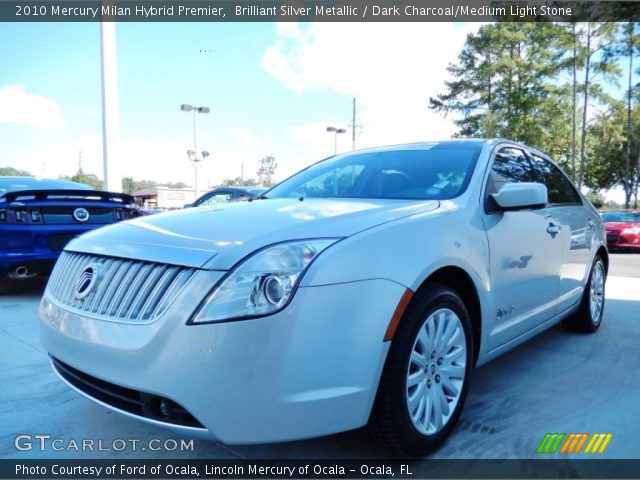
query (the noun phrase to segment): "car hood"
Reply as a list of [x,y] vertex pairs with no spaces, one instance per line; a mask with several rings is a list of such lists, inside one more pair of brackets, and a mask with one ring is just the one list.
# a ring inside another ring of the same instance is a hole
[[369,228],[405,217],[437,209],[439,201],[376,200],[294,199],[269,199],[196,208],[144,217],[91,231],[77,238],[67,245],[66,250],[204,268],[227,270],[247,255],[262,247],[287,240],[335,237],[347,237]]

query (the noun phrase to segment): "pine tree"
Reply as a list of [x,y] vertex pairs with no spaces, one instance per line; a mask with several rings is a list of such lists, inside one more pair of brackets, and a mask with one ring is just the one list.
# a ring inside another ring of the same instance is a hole
[[[445,114],[455,114],[460,136],[489,137],[503,137],[524,142],[564,158],[568,156],[564,132],[567,128],[569,111],[567,107],[569,98],[567,89],[554,80],[555,75],[562,70],[565,51],[556,40],[562,33],[562,26],[550,23],[527,23],[506,22],[482,26],[476,35],[469,35],[456,64],[451,64],[447,69],[454,79],[446,83],[447,92],[430,99],[430,108]],[[558,140],[558,133],[562,133],[562,140]]]
[[637,187],[638,183],[634,178],[631,162],[632,124],[632,103],[634,86],[633,82],[634,74],[634,58],[640,51],[640,36],[636,22],[629,22],[624,26],[623,33],[623,40],[622,45],[623,55],[628,56],[628,74],[627,93],[625,141],[625,149],[624,160],[625,164],[624,177],[622,184],[625,192],[625,208],[629,208],[631,197],[635,188],[636,194],[636,205],[637,203]]
[[578,186],[583,186],[587,159],[588,108],[593,99],[608,100],[602,90],[598,80],[609,81],[615,81],[620,72],[615,62],[615,52],[617,24],[613,23],[598,23],[588,22],[585,27],[583,34],[579,38],[579,46],[585,59],[584,68],[584,80],[582,90],[583,96],[580,159],[580,167],[577,180]]

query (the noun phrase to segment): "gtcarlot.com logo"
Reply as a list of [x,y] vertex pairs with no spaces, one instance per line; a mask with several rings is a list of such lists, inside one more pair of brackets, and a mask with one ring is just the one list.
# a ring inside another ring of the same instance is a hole
[[586,433],[547,433],[538,447],[537,453],[542,454],[552,454],[556,453],[569,454],[576,454],[580,453],[591,454],[603,454],[613,436],[611,433],[596,433],[592,434]]
[[81,438],[83,439],[53,437],[48,434],[19,434],[14,439],[14,446],[16,450],[25,451],[35,450],[44,451],[98,451],[102,452],[123,451],[194,451],[194,439],[148,439],[118,438],[110,440]]

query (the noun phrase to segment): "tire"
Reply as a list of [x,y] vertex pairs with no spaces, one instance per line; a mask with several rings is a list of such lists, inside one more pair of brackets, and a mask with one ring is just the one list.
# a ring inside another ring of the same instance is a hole
[[575,313],[563,320],[563,325],[570,330],[583,333],[593,333],[597,331],[602,321],[605,299],[606,270],[602,259],[598,254],[594,259],[578,310]]
[[[405,311],[392,341],[381,378],[369,425],[372,435],[395,453],[405,456],[424,456],[440,446],[451,433],[462,411],[470,380],[473,360],[473,346],[470,316],[460,296],[450,287],[432,282],[416,294]],[[432,344],[439,338],[443,343],[439,345]]]

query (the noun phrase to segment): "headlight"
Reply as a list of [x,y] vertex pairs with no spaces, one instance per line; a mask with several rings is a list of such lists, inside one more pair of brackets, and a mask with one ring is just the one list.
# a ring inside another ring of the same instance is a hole
[[201,323],[218,322],[231,319],[248,318],[267,315],[282,309],[288,303],[301,277],[311,262],[325,249],[339,239],[319,239],[289,242],[271,246],[253,254],[237,266],[209,295],[191,323]]
[[627,228],[623,230],[622,230],[621,234],[629,234],[636,235],[640,233],[640,227],[630,227],[632,228]]

